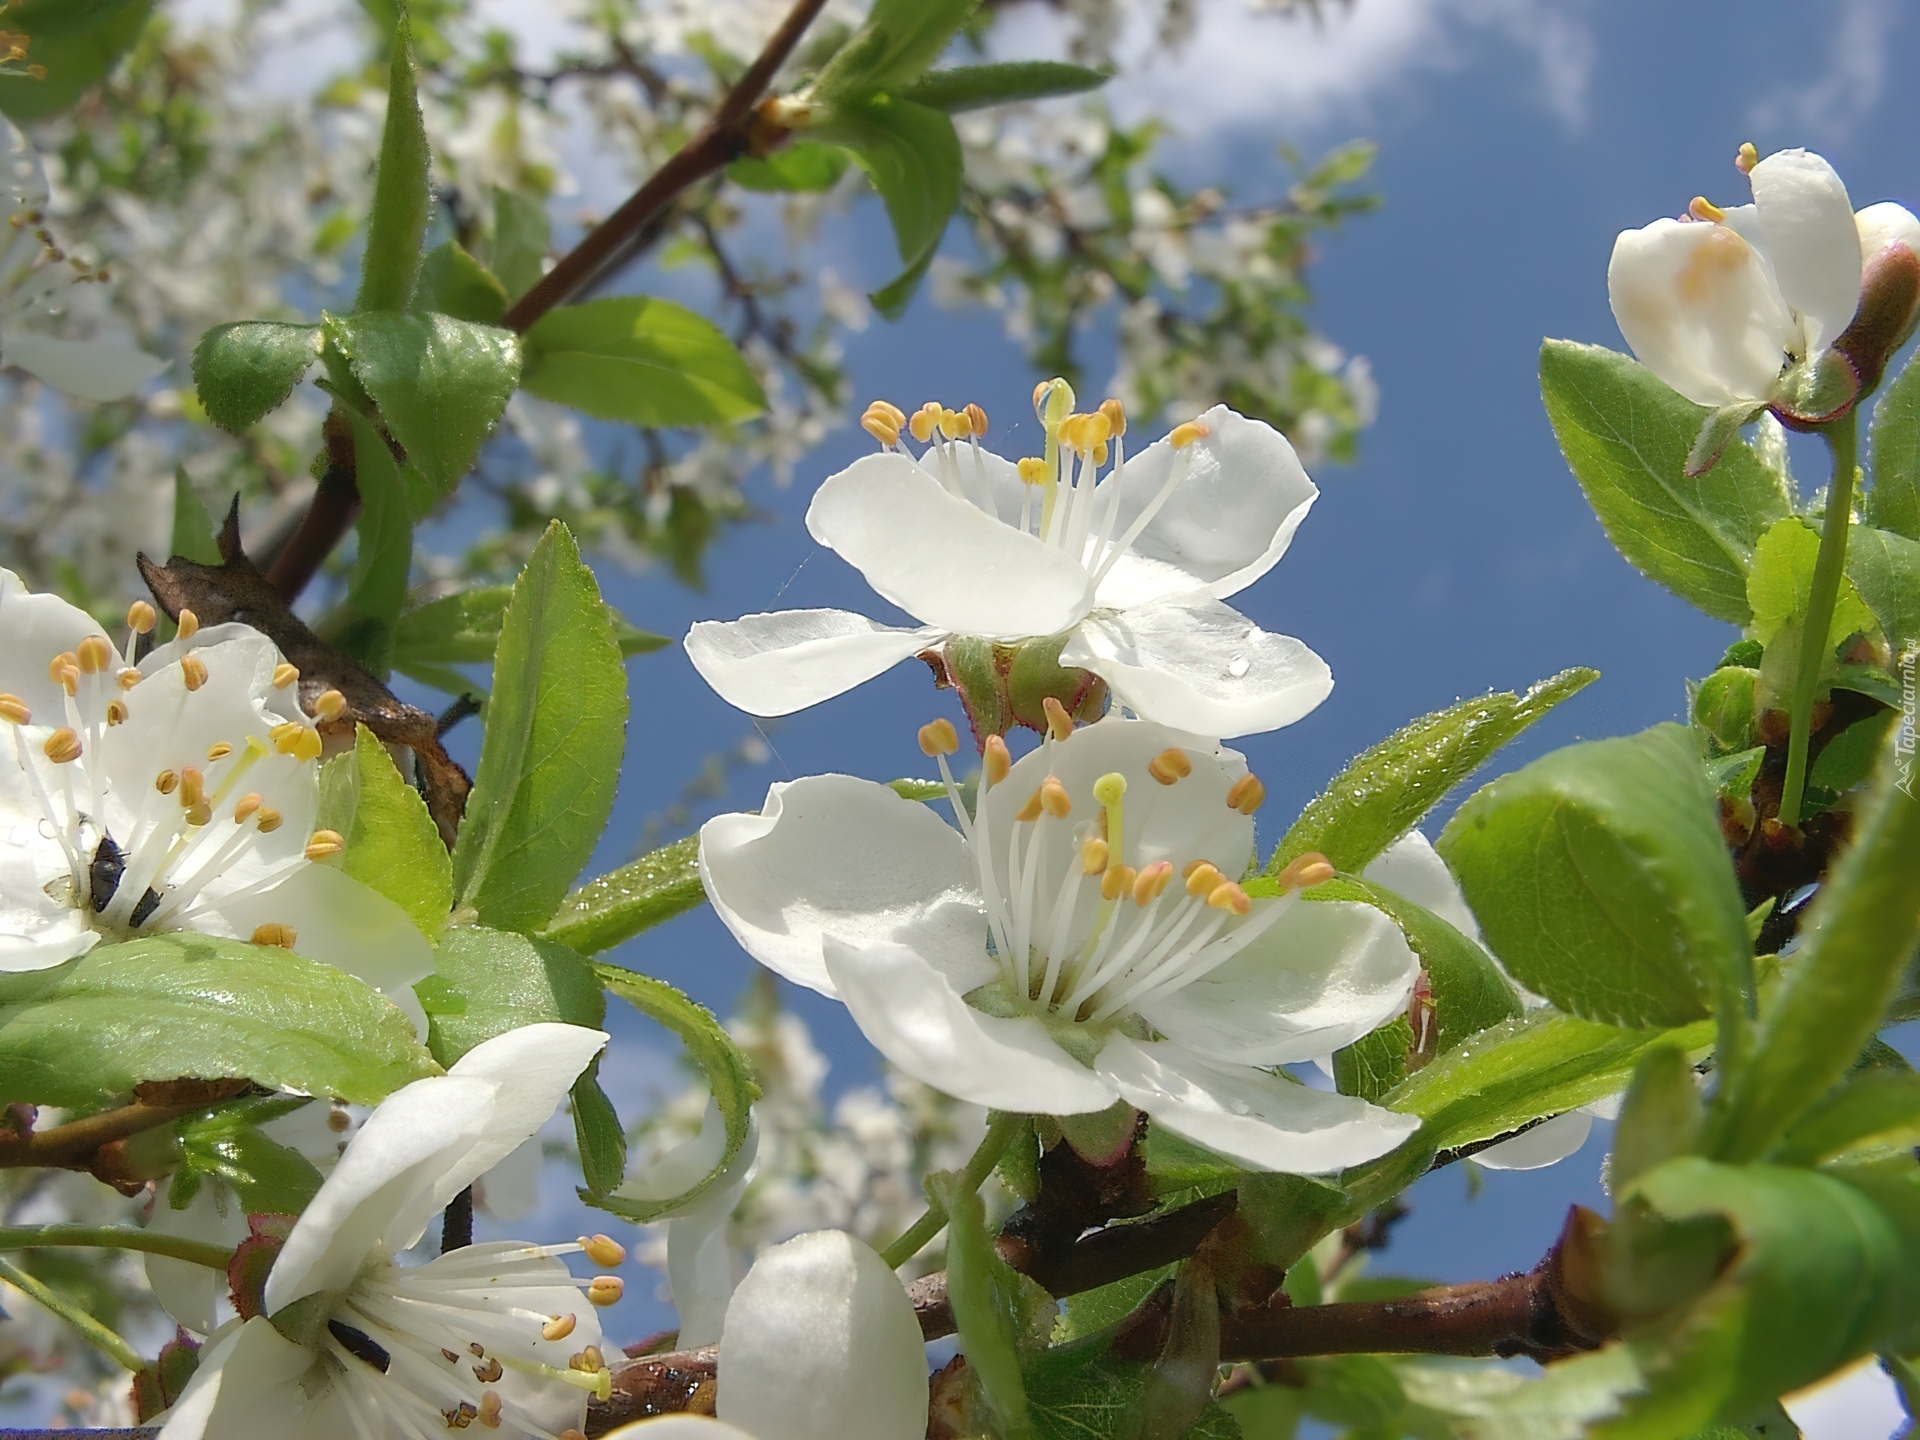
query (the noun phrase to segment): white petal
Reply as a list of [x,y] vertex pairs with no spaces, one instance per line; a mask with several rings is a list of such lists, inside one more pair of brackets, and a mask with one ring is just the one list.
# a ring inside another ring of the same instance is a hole
[[1256,900],[1255,907],[1290,903],[1286,912],[1247,947],[1211,973],[1181,989],[1140,1006],[1140,1014],[1158,1031],[1192,1052],[1224,1063],[1271,1065],[1309,1061],[1354,1042],[1406,1009],[1420,966],[1398,926],[1372,906],[1343,902]]
[[0,362],[26,370],[55,388],[86,401],[103,402],[124,398],[167,369],[170,363],[124,342],[98,340],[80,341],[61,339],[11,327],[0,333]]
[[[248,1224],[237,1195],[223,1181],[204,1175],[197,1191],[187,1207],[175,1211],[169,1204],[166,1184],[160,1185],[146,1229],[151,1233],[210,1242],[231,1249],[247,1237]],[[218,1322],[219,1302],[228,1296],[227,1276],[222,1270],[150,1253],[144,1257],[147,1276],[156,1300],[177,1323],[201,1336],[211,1335]]]
[[539,1179],[544,1160],[543,1143],[537,1135],[521,1144],[474,1182],[474,1207],[496,1221],[516,1221],[526,1218],[538,1207],[540,1195]]
[[[749,1134],[719,1183],[690,1208],[668,1221],[668,1281],[679,1322],[678,1349],[688,1349],[718,1343],[734,1286],[733,1260],[728,1241],[728,1223],[749,1181],[758,1152],[758,1117],[750,1119]],[[714,1167],[725,1145],[724,1123],[717,1104],[710,1099],[701,1134],[692,1144],[708,1143],[703,1147],[711,1156],[704,1170],[692,1177],[695,1183]]]
[[731,622],[705,621],[694,623],[683,643],[694,668],[725,702],[757,716],[782,716],[832,698],[878,675],[907,658],[944,640],[944,632],[930,627],[914,629],[887,626],[853,613],[829,608],[752,614]]
[[1317,707],[1332,690],[1332,676],[1325,662],[1297,638],[1266,633],[1237,612],[1204,592],[1190,592],[1125,611],[1095,611],[1076,629],[1062,653],[1062,663],[1090,669],[1105,679],[1116,700],[1148,719],[1199,733],[1229,738],[1270,731],[1296,722]]
[[728,814],[709,821],[701,830],[700,866],[703,885],[721,919],[748,952],[777,974],[831,997],[836,993],[820,955],[822,936],[833,935],[852,942],[900,940],[954,971],[968,990],[997,973],[986,953],[987,928],[972,861],[963,838],[928,805],[904,799],[884,785],[840,775],[823,775],[773,785],[759,815]]
[[491,1119],[500,1085],[493,1080],[440,1076],[414,1082],[384,1099],[361,1128],[294,1228],[268,1276],[263,1299],[269,1315],[307,1294],[345,1288],[391,1232],[419,1234],[432,1210],[437,1182],[472,1151]]
[[1857,212],[1854,218],[1859,239],[1863,264],[1876,256],[1889,244],[1903,244],[1916,255],[1920,255],[1920,221],[1904,206],[1891,201],[1876,203]]
[[1117,1035],[1103,1048],[1096,1065],[1125,1099],[1171,1131],[1251,1169],[1303,1174],[1329,1173],[1373,1159],[1394,1148],[1419,1127],[1417,1119],[1247,1067],[1214,1065],[1170,1042],[1139,1044]]
[[1114,1088],[1059,1049],[1038,1017],[991,1017],[968,1006],[947,976],[905,945],[879,943],[856,948],[828,936],[824,945],[827,967],[844,1003],[867,1039],[900,1069],[946,1094],[992,1108],[1055,1115],[1087,1113],[1105,1109],[1115,1098]]
[[859,569],[876,592],[928,625],[963,634],[1011,638],[1052,635],[1069,629],[1092,603],[1090,577],[1078,560],[947,492],[939,482],[902,454],[867,455],[821,485],[806,518],[811,535]]
[[684,1414],[669,1414],[630,1423],[604,1435],[603,1440],[758,1440],[745,1431],[714,1418]]
[[1545,1120],[1513,1137],[1474,1154],[1473,1160],[1486,1168],[1497,1170],[1532,1170],[1553,1165],[1577,1152],[1587,1140],[1594,1117],[1584,1109],[1577,1109]]
[[760,1440],[915,1440],[926,1432],[929,1389],[924,1347],[917,1318],[899,1280],[871,1248],[840,1231],[820,1231],[798,1237],[763,1252],[736,1292],[720,1343],[716,1408],[719,1418]]
[[1830,343],[1850,323],[1858,304],[1863,261],[1851,203],[1840,177],[1823,157],[1800,149],[1778,151],[1758,163],[1749,174],[1759,221],[1781,294],[1792,308],[1809,321],[1807,343],[1814,352]]
[[1400,838],[1365,867],[1362,878],[1391,890],[1440,917],[1476,943],[1481,943],[1481,932],[1459,886],[1423,832],[1416,828]]
[[[1186,465],[1185,476],[1133,543],[1131,553],[1158,566],[1129,569],[1118,564],[1102,583],[1096,603],[1103,608],[1123,608],[1200,585],[1221,599],[1238,592],[1270,570],[1283,555],[1318,494],[1288,440],[1270,426],[1217,404],[1199,418],[1211,434],[1189,445],[1184,462],[1165,438],[1127,459],[1121,472],[1119,511],[1113,534],[1123,536],[1134,519],[1159,496],[1177,463]],[[1103,522],[1113,482],[1110,476],[1097,490],[1095,515]]]
[[181,1397],[168,1413],[159,1440],[256,1440],[265,1435],[281,1440],[302,1440],[314,1433],[311,1425],[303,1422],[303,1397],[298,1383],[315,1361],[314,1353],[283,1338],[265,1317],[257,1317],[226,1332],[202,1351],[197,1368]]
[[1908,1414],[1900,1389],[1875,1356],[1869,1355],[1809,1386],[1782,1397],[1780,1403],[1805,1440],[1892,1440],[1909,1433]]
[[1609,299],[1619,328],[1637,357],[1660,379],[1693,403],[1715,407],[1765,398],[1773,388],[1789,346],[1798,343],[1799,332],[1764,260],[1732,225],[1664,220],[1617,237],[1608,272]]
[[[64,693],[48,676],[49,661],[61,653],[74,651],[84,638],[105,633],[91,616],[52,593],[30,593],[14,573],[0,568],[0,693],[15,695],[30,708],[34,725],[56,727],[64,724]],[[11,742],[0,744],[0,759],[12,765]]]

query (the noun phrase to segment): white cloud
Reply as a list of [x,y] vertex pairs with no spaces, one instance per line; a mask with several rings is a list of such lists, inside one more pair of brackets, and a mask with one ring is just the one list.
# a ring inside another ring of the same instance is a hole
[[1830,35],[1824,69],[1810,81],[1782,87],[1759,101],[1749,110],[1749,122],[1762,132],[1786,132],[1791,143],[1829,143],[1847,138],[1855,126],[1877,107],[1885,87],[1890,38],[1899,18],[1899,0],[1837,0],[1838,14],[1830,25],[1808,27],[1816,33],[1824,27]]

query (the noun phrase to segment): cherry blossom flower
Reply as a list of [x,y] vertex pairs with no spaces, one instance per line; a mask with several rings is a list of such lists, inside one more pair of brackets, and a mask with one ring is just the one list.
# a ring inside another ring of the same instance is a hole
[[884,447],[822,483],[807,513],[810,534],[859,569],[878,594],[922,622],[915,628],[890,627],[849,611],[824,609],[775,612],[694,625],[684,644],[697,670],[727,702],[756,715],[781,715],[824,701],[958,635],[1008,642],[1066,635],[1059,662],[1101,676],[1116,701],[1144,717],[1198,733],[1230,737],[1280,728],[1308,714],[1332,689],[1327,665],[1297,639],[1267,633],[1223,603],[1276,565],[1318,494],[1285,436],[1219,405],[1128,459],[1121,409],[1110,401],[1100,412],[1058,418],[1049,426],[1048,455],[1013,463],[982,448],[985,414],[947,411],[933,424],[926,409],[903,423],[928,444],[917,460],[907,451],[891,407],[870,407],[866,421]]
[[401,1440],[473,1424],[500,1435],[552,1440],[583,1425],[587,1398],[610,1388],[594,1306],[618,1297],[618,1280],[577,1281],[560,1256],[584,1250],[596,1263],[618,1263],[624,1252],[604,1236],[552,1247],[499,1242],[456,1249],[418,1266],[397,1262],[447,1203],[539,1129],[608,1038],[600,1031],[546,1022],[516,1029],[474,1048],[445,1075],[418,1081],[390,1095],[366,1121],[287,1238],[266,1279],[259,1313],[213,1334],[192,1379],[162,1427],[163,1440],[337,1440]]
[[[1151,722],[1112,718],[1043,745],[1011,766],[1002,740],[988,742],[981,801],[972,815],[951,790],[958,829],[883,785],[832,774],[772,786],[761,813],[719,816],[702,828],[701,874],[718,914],[754,958],[786,978],[844,1002],[867,1037],[901,1070],[953,1096],[999,1109],[1061,1115],[1095,1112],[1125,1100],[1171,1131],[1254,1169],[1321,1173],[1363,1162],[1393,1149],[1417,1123],[1356,1099],[1312,1089],[1268,1068],[1321,1056],[1366,1034],[1406,1007],[1419,966],[1396,926],[1371,906],[1299,902],[1298,884],[1333,873],[1319,857],[1289,869],[1274,894],[1254,899],[1236,882],[1253,857],[1253,812],[1265,792],[1237,752]],[[944,760],[958,743],[951,725],[938,720],[922,731],[922,748]]]
[[[135,602],[124,646],[116,646],[89,615],[55,596],[29,593],[11,572],[0,570],[0,971],[35,970],[62,963],[100,944],[180,929],[282,946],[352,973],[378,989],[426,1029],[410,985],[432,971],[431,946],[399,905],[325,862],[342,849],[341,836],[315,828],[321,736],[296,699],[297,674],[265,636],[239,623],[198,630],[187,611],[180,636],[136,662],[137,641],[155,622],[153,607]],[[327,691],[319,706],[329,710],[340,697]]]

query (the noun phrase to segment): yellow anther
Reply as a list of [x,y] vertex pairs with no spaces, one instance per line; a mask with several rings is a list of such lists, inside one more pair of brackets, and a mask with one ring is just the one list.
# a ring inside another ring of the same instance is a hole
[[603,1354],[597,1345],[589,1345],[568,1360],[570,1368],[590,1373],[603,1368],[605,1363]]
[[127,624],[134,633],[143,635],[151,632],[157,622],[157,614],[153,606],[144,600],[135,600],[130,605],[127,612]]
[[1043,459],[1035,457],[1024,457],[1019,460],[1016,467],[1020,481],[1028,485],[1039,485],[1048,481],[1051,477],[1051,470]]
[[1251,912],[1251,901],[1239,884],[1226,880],[1208,893],[1207,903],[1210,907],[1228,911],[1236,915],[1244,916]]
[[983,779],[988,786],[998,784],[1007,777],[1013,763],[1003,736],[995,735],[988,738],[982,759]]
[[1099,875],[1108,869],[1109,849],[1106,841],[1097,837],[1091,837],[1082,843],[1080,854],[1083,872],[1087,875]]
[[1058,423],[1056,434],[1061,446],[1076,451],[1086,448],[1082,442],[1084,423],[1088,417],[1077,413],[1069,415]]
[[345,840],[338,832],[323,829],[314,831],[305,849],[305,857],[312,861],[317,861],[342,853],[345,847]]
[[970,434],[975,439],[983,438],[988,432],[988,414],[979,404],[970,402],[965,408],[963,412],[969,423]]
[[183,608],[176,617],[177,637],[182,640],[190,640],[200,629],[200,622],[196,614],[190,609]]
[[0,694],[0,719],[15,725],[25,725],[31,722],[31,709],[18,697],[11,694]]
[[931,757],[938,755],[949,755],[957,752],[959,743],[956,729],[950,721],[944,718],[938,718],[920,727],[918,733],[918,744],[924,755]]
[[262,806],[255,816],[257,829],[261,833],[272,833],[282,826],[284,819],[283,813],[271,806]]
[[1123,864],[1110,867],[1103,875],[1101,881],[1101,893],[1104,900],[1115,901],[1133,892],[1138,876],[1133,868]]
[[1120,803],[1127,790],[1127,782],[1124,775],[1117,772],[1111,772],[1098,778],[1092,787],[1094,798],[1104,806],[1112,806]]
[[48,759],[57,765],[70,763],[78,759],[82,753],[81,739],[72,727],[60,727],[47,737],[43,745],[43,750]]
[[1237,779],[1227,792],[1226,801],[1228,807],[1250,817],[1263,802],[1265,794],[1264,785],[1257,777],[1250,773]]
[[553,1317],[542,1326],[541,1333],[543,1339],[556,1342],[565,1339],[573,1333],[577,1322],[575,1314],[570,1313]]
[[292,950],[297,940],[297,932],[291,927],[278,922],[269,922],[256,928],[251,937],[252,943]]
[[1176,747],[1170,747],[1156,755],[1148,764],[1147,769],[1150,776],[1161,785],[1170,786],[1191,773],[1192,763],[1185,751]]
[[217,742],[208,748],[206,755],[208,762],[215,762],[224,758],[232,753],[233,748],[228,742]]
[[1736,169],[1744,175],[1750,174],[1753,169],[1759,162],[1760,157],[1756,147],[1752,142],[1744,142],[1738,149],[1735,160]]
[[1133,899],[1137,905],[1145,906],[1165,890],[1172,879],[1173,867],[1169,861],[1161,860],[1140,869],[1133,885]]
[[183,681],[188,691],[193,692],[205,685],[208,679],[208,670],[205,662],[195,655],[187,655],[181,659],[180,664]]
[[339,719],[347,707],[346,697],[338,689],[328,689],[320,694],[314,702],[313,711],[316,719],[323,723],[331,723]]
[[[502,1403],[501,1398],[497,1392],[487,1389],[482,1394],[477,1416],[481,1425],[488,1428],[497,1428],[501,1425]],[[501,1367],[496,1360],[491,1364],[491,1372],[487,1378],[497,1380],[500,1376]]]
[[212,815],[210,805],[204,799],[185,809],[184,818],[190,826],[203,827],[211,822]]
[[1107,420],[1110,435],[1116,437],[1126,434],[1126,420],[1122,403],[1116,398],[1110,397],[1102,401],[1098,411]]
[[51,659],[48,666],[49,679],[57,684],[64,684],[67,670],[78,671],[78,658],[73,652],[62,652]]
[[1094,467],[1098,469],[1106,465],[1109,458],[1109,447],[1106,441],[1101,441],[1092,449],[1091,456]]
[[317,730],[300,726],[301,733],[296,738],[292,753],[298,761],[314,761],[319,759],[323,752],[324,744]]
[[111,644],[104,636],[90,635],[80,641],[77,648],[77,661],[81,673],[87,675],[103,673],[112,666],[117,657]]
[[896,430],[905,424],[907,419],[905,412],[889,402],[882,399],[876,399],[867,406],[867,413],[882,416],[890,421]]
[[78,684],[80,677],[80,672],[76,664],[67,664],[61,668],[54,678],[69,697],[77,695]]
[[109,727],[114,727],[126,722],[129,717],[129,710],[124,702],[116,699],[108,703],[105,713],[107,723]]
[[899,429],[884,416],[870,409],[861,416],[860,425],[882,445],[893,445],[899,442]]
[[1311,888],[1334,878],[1337,871],[1324,855],[1317,852],[1306,852],[1295,859],[1285,867],[1277,878],[1277,884],[1282,891]]
[[1057,777],[1049,776],[1042,782],[1039,793],[1041,807],[1055,818],[1065,818],[1072,810],[1071,800],[1064,786]]
[[139,684],[143,677],[137,668],[129,666],[120,670],[116,677],[117,686],[124,691],[130,690]]
[[1083,448],[1096,449],[1104,448],[1112,433],[1111,424],[1103,410],[1084,415],[1082,428]]
[[1059,741],[1067,739],[1073,733],[1073,722],[1062,703],[1054,696],[1045,696],[1042,705],[1050,738]]
[[[587,1297],[590,1303],[598,1307],[605,1307],[618,1303],[624,1292],[624,1282],[619,1276],[601,1275],[593,1278],[587,1289]],[[595,1369],[601,1368],[596,1364]]]
[[915,440],[924,443],[928,442],[938,425],[940,409],[937,403],[930,401],[908,419],[907,427]]
[[1200,439],[1210,435],[1210,428],[1200,421],[1191,421],[1176,427],[1170,434],[1168,438],[1172,447],[1177,450],[1182,449]]
[[1701,196],[1696,196],[1689,202],[1688,213],[1693,220],[1705,222],[1719,222],[1725,220],[1725,211]]
[[623,1264],[627,1254],[626,1249],[611,1237],[602,1233],[597,1233],[591,1236],[578,1237],[578,1243],[590,1261],[596,1265],[607,1268]]
[[300,723],[293,721],[286,721],[272,727],[269,732],[269,737],[278,753],[292,754],[300,733],[310,728]]
[[1016,813],[1015,820],[1021,822],[1031,822],[1037,820],[1042,811],[1042,802],[1040,789],[1036,789],[1029,798]]
[[177,773],[171,770],[164,770],[156,776],[155,787],[158,792],[163,795],[172,795],[179,784],[179,777]]
[[1196,898],[1208,896],[1221,884],[1225,881],[1225,876],[1210,862],[1202,861],[1189,869],[1186,878],[1186,889],[1189,896]]
[[276,689],[284,689],[298,681],[300,672],[297,667],[290,663],[284,661],[275,667],[272,677],[272,683]]
[[204,797],[204,775],[199,769],[192,767],[184,767],[179,774],[179,799],[184,808],[200,802]]
[[964,413],[943,408],[938,420],[939,427],[942,434],[947,440],[955,440],[966,437],[970,432],[970,423]]
[[234,824],[242,824],[256,812],[260,810],[263,804],[263,798],[258,792],[249,792],[236,803],[233,815]]

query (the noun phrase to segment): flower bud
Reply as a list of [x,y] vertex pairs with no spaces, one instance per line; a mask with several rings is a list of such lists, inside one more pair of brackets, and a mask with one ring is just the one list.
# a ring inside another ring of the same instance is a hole
[[1920,224],[1909,233],[1905,226],[1864,219],[1871,211],[1898,210],[1910,225],[1914,219],[1900,205],[1878,205],[1856,217],[1864,247],[1884,234],[1885,242],[1865,259],[1859,307],[1849,325],[1831,347],[1849,362],[1857,384],[1855,399],[1871,391],[1879,382],[1887,362],[1912,333],[1920,316],[1920,256],[1913,247],[1913,239],[1920,238]]

